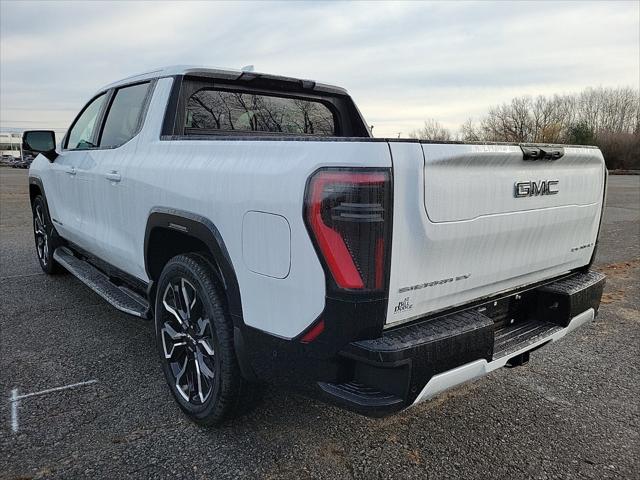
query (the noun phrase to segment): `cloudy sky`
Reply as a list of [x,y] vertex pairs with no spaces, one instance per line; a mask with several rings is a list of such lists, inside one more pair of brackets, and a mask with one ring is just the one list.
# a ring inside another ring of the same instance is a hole
[[238,68],[252,63],[258,71],[312,79],[347,87],[378,136],[405,135],[428,118],[435,118],[454,131],[467,117],[478,117],[490,106],[516,96],[576,92],[588,86],[638,86],[640,75],[640,2],[523,2],[353,3],[287,2],[283,3],[163,2],[19,2],[0,0],[0,128],[51,128],[63,131],[93,92],[102,85],[129,75],[175,63]]

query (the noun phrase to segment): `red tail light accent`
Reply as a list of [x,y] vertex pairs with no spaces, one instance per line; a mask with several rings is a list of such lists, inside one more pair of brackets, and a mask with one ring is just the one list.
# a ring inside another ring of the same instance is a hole
[[384,271],[386,263],[385,237],[389,231],[390,205],[390,176],[388,170],[347,170],[325,169],[315,173],[308,184],[306,199],[306,218],[307,224],[319,250],[337,286],[342,289],[372,291],[383,290],[386,276]]
[[382,289],[384,285],[384,239],[380,237],[377,241],[375,252],[375,289]]
[[321,320],[315,324],[300,340],[301,343],[309,343],[316,339],[324,330],[325,327],[324,320]]

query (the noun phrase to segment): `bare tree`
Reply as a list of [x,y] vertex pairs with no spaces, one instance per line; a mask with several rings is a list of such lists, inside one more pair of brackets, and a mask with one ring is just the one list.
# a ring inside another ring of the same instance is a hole
[[460,136],[463,141],[470,142],[477,142],[482,141],[483,137],[482,133],[480,128],[475,125],[473,119],[469,119],[463,123],[460,129]]
[[487,113],[476,125],[470,118],[460,128],[460,137],[466,141],[497,141],[514,142],[595,144],[601,147],[610,168],[632,168],[628,165],[640,166],[640,156],[637,151],[640,140],[640,95],[639,90],[627,87],[619,88],[607,88],[600,87],[586,89],[578,94],[530,97],[517,97],[506,103],[489,108]]
[[450,131],[444,127],[435,119],[429,119],[424,122],[424,127],[412,131],[408,136],[411,138],[425,140],[439,140],[446,141],[451,140],[452,136]]

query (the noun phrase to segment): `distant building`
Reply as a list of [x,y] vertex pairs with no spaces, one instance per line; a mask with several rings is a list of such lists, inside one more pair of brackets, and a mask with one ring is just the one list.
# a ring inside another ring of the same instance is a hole
[[0,154],[2,158],[11,157],[15,159],[21,159],[21,154],[22,134],[13,132],[2,132],[0,135]]

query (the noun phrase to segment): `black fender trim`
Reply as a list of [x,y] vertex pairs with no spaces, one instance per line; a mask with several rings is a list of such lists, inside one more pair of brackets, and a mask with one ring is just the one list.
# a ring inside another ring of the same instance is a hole
[[[52,214],[49,206],[47,197],[43,183],[40,177],[32,175],[29,175],[28,180],[29,186],[34,185],[39,188],[45,204],[45,207],[53,223],[53,234],[58,238],[62,239],[56,229],[55,224],[61,224],[58,219],[55,219]],[[29,192],[30,200],[30,204],[33,209],[33,200],[31,197],[31,192]]]
[[227,296],[229,311],[236,325],[237,320],[242,321],[242,307],[239,286],[233,265],[224,241],[217,227],[206,217],[186,211],[168,208],[158,207],[152,209],[147,221],[144,244],[145,269],[149,278],[153,280],[147,260],[149,240],[154,228],[165,228],[189,235],[203,242],[208,248],[219,270],[220,276]]
[[[45,205],[47,209],[47,210],[50,214],[50,210],[49,208],[45,191],[41,178],[36,176],[30,175],[29,174],[28,181],[29,185],[35,185],[39,188],[44,199]],[[30,196],[30,203],[32,203],[31,194]]]

